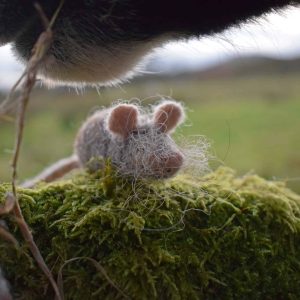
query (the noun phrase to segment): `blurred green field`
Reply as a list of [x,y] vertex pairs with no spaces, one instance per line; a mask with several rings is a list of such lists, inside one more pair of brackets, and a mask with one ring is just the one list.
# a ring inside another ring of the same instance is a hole
[[[50,91],[37,89],[30,104],[21,156],[19,171],[20,180],[35,175],[45,167],[59,159],[72,154],[72,145],[76,131],[86,116],[94,110],[117,99],[141,99],[141,103],[146,104],[155,102],[162,96],[170,96],[185,103],[188,109],[187,113],[188,119],[187,123],[178,130],[178,136],[199,135],[205,135],[212,143],[212,152],[215,157],[211,162],[212,169],[221,164],[226,165],[236,169],[239,174],[254,171],[268,179],[278,179],[286,181],[289,186],[296,191],[300,191],[300,75],[294,75],[245,78],[233,78],[225,80],[190,80],[168,79],[137,81],[119,88],[111,88],[100,90],[99,94],[93,90],[88,90],[78,95],[73,91]],[[8,181],[10,177],[10,162],[14,140],[14,126],[11,122],[1,120],[0,125],[0,181]]]

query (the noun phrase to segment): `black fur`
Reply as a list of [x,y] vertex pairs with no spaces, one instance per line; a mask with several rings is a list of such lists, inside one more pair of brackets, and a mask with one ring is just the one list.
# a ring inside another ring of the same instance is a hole
[[[272,9],[277,9],[287,5],[300,3],[300,1],[279,0],[166,0],[65,0],[65,3],[54,28],[55,34],[55,40],[49,53],[58,65],[54,68],[49,61],[43,72],[45,76],[64,81],[105,81],[105,73],[103,76],[93,75],[89,76],[82,74],[83,79],[72,76],[75,71],[74,67],[80,65],[81,71],[89,64],[88,59],[91,55],[92,49],[103,56],[106,63],[105,67],[110,68],[114,63],[120,64],[127,59],[126,54],[135,51],[135,45],[141,45],[149,42],[149,48],[153,47],[150,43],[154,42],[155,46],[160,42],[172,39],[178,39],[186,37],[207,35],[221,31],[226,28],[247,19],[258,16]],[[0,43],[12,42],[18,55],[24,60],[28,60],[33,45],[43,28],[35,10],[33,6],[33,0],[0,0]],[[59,0],[41,0],[39,1],[49,17],[53,14],[59,3]],[[118,71],[112,71],[107,81],[112,80],[125,74],[128,70]],[[133,67],[137,61],[124,65],[125,69]],[[94,55],[95,68],[100,68]],[[125,56],[115,60],[113,58],[121,55]],[[143,57],[143,52],[138,55]]]

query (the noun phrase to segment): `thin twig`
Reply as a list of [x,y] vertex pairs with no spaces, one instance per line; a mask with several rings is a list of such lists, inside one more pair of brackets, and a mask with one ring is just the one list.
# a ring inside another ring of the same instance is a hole
[[97,270],[102,274],[112,287],[118,291],[125,299],[131,299],[111,280],[110,278],[103,267],[102,267],[100,263],[94,259],[89,257],[75,257],[64,262],[64,263],[60,268],[59,273],[58,271],[58,276],[57,280],[58,284],[62,297],[63,300],[64,300],[63,294],[63,277],[62,273],[65,266],[70,263],[75,261],[82,260],[86,260],[92,263]]
[[30,99],[30,95],[35,83],[39,67],[51,45],[53,40],[53,34],[51,28],[63,5],[64,1],[61,0],[60,4],[50,23],[42,8],[38,2],[33,4],[45,27],[45,31],[41,33],[32,51],[32,55],[28,63],[25,71],[17,82],[13,87],[9,97],[10,98],[19,84],[23,83],[20,95],[18,99],[19,107],[16,124],[16,138],[14,152],[12,162],[12,193],[7,193],[6,198],[7,203],[12,197],[14,201],[13,213],[18,224],[23,237],[28,244],[31,252],[37,263],[50,282],[55,292],[56,299],[60,300],[62,299],[55,281],[40,252],[36,244],[35,243],[29,227],[24,218],[19,204],[16,186],[17,176],[17,168],[23,136],[26,110]]
[[[26,68],[17,81],[13,86],[5,100],[0,104],[0,117],[3,118],[7,115],[11,108],[11,106],[14,107],[13,95],[14,95],[17,89],[23,81],[29,71],[28,68],[30,67],[30,63],[28,63]],[[62,8],[65,0],[61,0],[59,5],[57,9],[52,17],[50,21],[48,19],[39,3],[37,2],[34,3],[34,6],[38,13],[46,30],[42,34],[42,35],[46,32],[51,32],[51,28],[52,28],[58,16],[58,15]]]
[[[6,197],[5,201],[3,205],[0,205],[0,216],[9,214],[13,211],[15,204],[15,200],[14,196],[10,193],[6,195]],[[18,247],[18,243],[14,236],[11,234],[6,226],[4,221],[0,220],[0,237],[5,240],[15,245],[15,247]]]
[[15,199],[12,194],[8,194],[7,193],[5,202],[4,204],[0,206],[0,216],[2,215],[9,214],[13,209],[15,205]]
[[12,243],[15,247],[18,247],[18,243],[14,236],[9,232],[1,226],[0,227],[0,234],[1,238],[7,241]]

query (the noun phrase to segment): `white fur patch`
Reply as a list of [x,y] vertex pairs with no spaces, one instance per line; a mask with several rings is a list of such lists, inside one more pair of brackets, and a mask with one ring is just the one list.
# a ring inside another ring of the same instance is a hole
[[142,67],[147,57],[153,48],[158,46],[161,42],[161,38],[156,41],[129,43],[115,45],[113,49],[106,49],[102,47],[95,47],[88,49],[70,39],[65,41],[66,47],[72,47],[72,55],[67,63],[56,60],[54,56],[48,56],[41,66],[40,74],[46,86],[51,87],[59,85],[79,87],[83,87],[87,85],[92,86],[99,86],[106,85],[110,86],[118,84],[133,77]]

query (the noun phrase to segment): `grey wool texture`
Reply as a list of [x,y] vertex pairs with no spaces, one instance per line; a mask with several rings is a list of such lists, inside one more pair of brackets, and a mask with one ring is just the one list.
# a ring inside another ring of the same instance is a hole
[[[198,160],[197,167],[203,170],[207,168],[206,147],[204,142],[196,143],[197,149],[190,147],[186,150],[178,146],[169,134],[174,131],[177,126],[184,121],[185,116],[183,108],[179,102],[169,100],[165,100],[154,108],[153,112],[149,113],[136,105],[120,104],[113,107],[95,112],[83,125],[79,131],[75,144],[75,152],[82,167],[85,167],[92,172],[96,171],[100,168],[103,161],[101,158],[110,159],[120,175],[125,176],[130,176],[136,178],[167,178],[174,175],[185,166],[187,162],[191,162],[191,156],[197,156],[192,163]],[[119,118],[114,118],[116,114]]]

